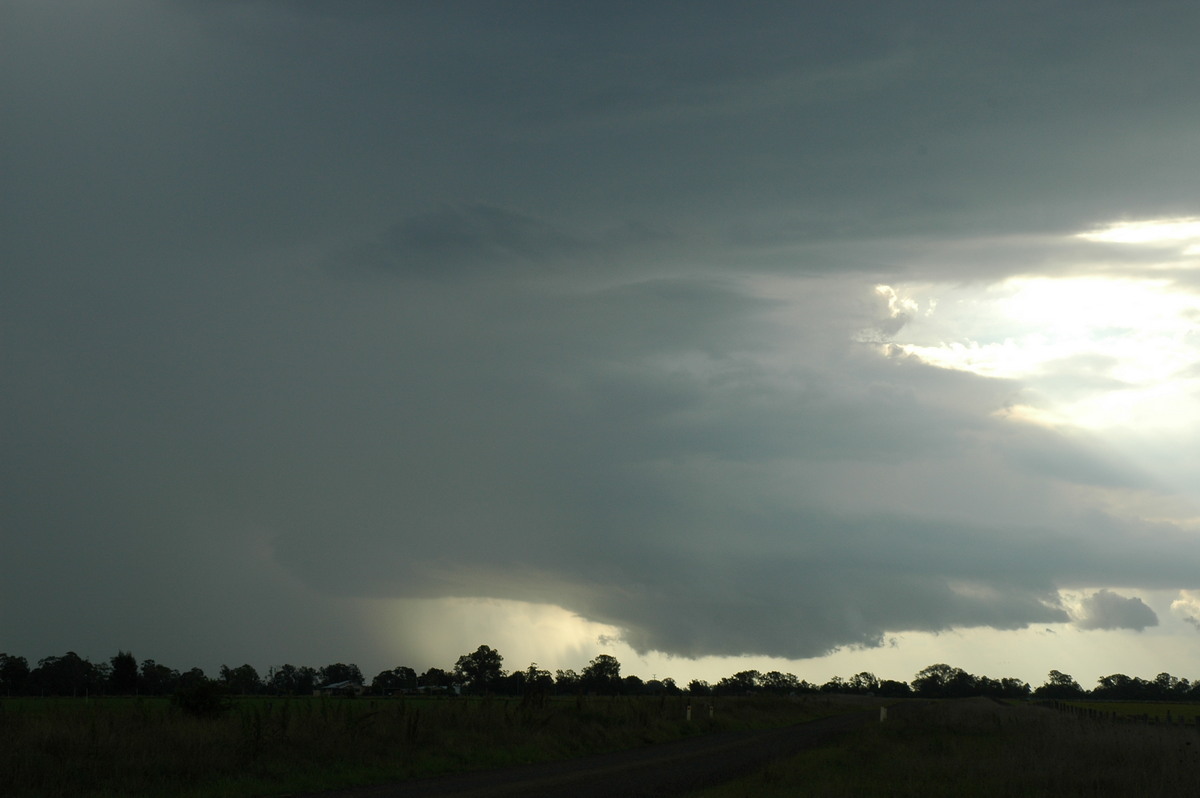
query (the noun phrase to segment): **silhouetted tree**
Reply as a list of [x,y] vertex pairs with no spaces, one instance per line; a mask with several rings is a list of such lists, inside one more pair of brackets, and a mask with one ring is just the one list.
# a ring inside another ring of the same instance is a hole
[[120,695],[128,695],[136,693],[138,689],[138,664],[131,652],[119,650],[117,654],[110,661],[111,667],[109,683],[111,692]]
[[615,695],[621,688],[620,663],[616,658],[607,654],[600,654],[591,661],[584,669],[581,674],[582,686],[584,690],[601,694]]
[[1175,677],[1168,673],[1164,672],[1158,674],[1151,684],[1154,699],[1163,701],[1179,700],[1187,696],[1190,686],[1188,680]]
[[364,677],[356,664],[335,663],[323,667],[318,670],[318,686],[321,686],[343,682],[348,682],[358,685],[364,684]]
[[390,670],[383,671],[374,677],[371,684],[372,691],[385,694],[400,690],[411,690],[416,688],[417,676],[413,669],[406,666],[398,666]]
[[210,681],[200,667],[194,667],[185,672],[179,674],[177,682],[177,692],[180,690],[187,690],[206,683]]
[[581,688],[581,678],[577,672],[572,669],[559,669],[555,671],[555,688],[558,693],[571,693],[578,692]]
[[705,680],[694,679],[689,682],[687,690],[689,694],[699,696],[707,696],[711,694],[712,690],[710,684]]
[[1051,670],[1048,675],[1047,682],[1034,690],[1034,696],[1039,698],[1062,699],[1069,699],[1082,697],[1084,692],[1080,685],[1069,675],[1056,670]]
[[263,684],[255,668],[247,663],[231,670],[228,666],[222,665],[219,672],[220,679],[229,693],[235,695],[254,695],[262,692]]
[[758,682],[762,690],[775,694],[783,695],[802,692],[808,692],[811,688],[807,683],[800,680],[793,674],[773,670],[761,675]]
[[911,688],[907,682],[886,679],[880,681],[879,686],[876,692],[878,696],[888,698],[909,697],[912,693]]
[[318,675],[316,670],[307,666],[296,666],[289,664],[270,668],[265,681],[267,690],[271,693],[277,695],[311,695],[317,683]]
[[49,695],[72,696],[81,696],[97,692],[101,685],[102,679],[101,674],[91,662],[78,656],[75,652],[70,651],[60,657],[51,656],[39,660],[38,665],[29,675],[29,684],[32,691]]
[[30,670],[27,661],[24,657],[5,654],[0,654],[0,693],[7,695],[20,695],[26,690]]
[[449,688],[454,684],[454,678],[452,674],[440,668],[432,667],[418,677],[418,687],[424,687],[428,688],[432,687]]
[[178,672],[166,666],[158,664],[152,659],[147,659],[142,662],[139,677],[139,692],[150,695],[166,695],[175,692],[179,677]]
[[879,679],[872,673],[864,671],[849,678],[846,683],[846,688],[849,693],[862,694],[874,693],[878,691],[880,683]]
[[978,691],[975,677],[960,668],[955,668],[942,663],[927,667],[918,673],[912,683],[912,691],[921,697],[938,698],[953,698],[977,695]]
[[719,695],[743,695],[757,691],[760,683],[760,673],[756,670],[745,670],[719,680],[713,688],[713,693]]
[[487,693],[497,681],[505,675],[502,669],[503,657],[496,650],[482,644],[476,651],[459,657],[454,667],[454,676],[472,692],[479,693]]

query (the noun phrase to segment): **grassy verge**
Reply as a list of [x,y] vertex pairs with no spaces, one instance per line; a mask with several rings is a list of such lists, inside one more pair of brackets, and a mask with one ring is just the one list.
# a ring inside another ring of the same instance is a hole
[[773,763],[752,776],[696,794],[695,798],[842,796],[887,795],[896,798],[935,798],[968,795],[979,798],[1153,795],[1159,798],[1200,795],[1200,734],[1193,728],[1121,723],[1077,717],[1034,706],[1004,706],[982,699],[905,704],[891,707],[887,722],[874,724],[832,746],[806,752]]
[[[840,704],[823,699],[642,697],[634,698],[573,697],[552,699],[539,706],[503,699],[245,699],[236,701],[231,711],[218,718],[195,718],[177,711],[166,699],[11,699],[0,701],[0,794],[9,798],[67,796],[90,798],[153,796],[157,798],[240,798],[356,786],[444,773],[574,757],[718,731],[772,727],[844,711]],[[686,720],[689,701],[693,720]]]

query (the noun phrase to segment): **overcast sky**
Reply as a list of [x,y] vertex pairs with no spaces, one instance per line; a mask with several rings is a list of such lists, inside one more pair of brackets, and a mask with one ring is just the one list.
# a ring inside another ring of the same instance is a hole
[[1053,667],[1091,687],[1102,674],[1200,676],[1200,457],[1200,222],[1199,6],[1177,2],[602,3],[8,0],[0,11],[0,426],[0,650],[34,660],[72,650],[101,662],[123,648],[176,668],[357,662],[367,675],[398,665],[446,667],[482,642],[500,649],[508,666],[581,667],[600,652],[617,655],[628,674],[714,679],[747,668],[787,670],[815,682],[864,670],[903,680],[934,661],[1039,684]]

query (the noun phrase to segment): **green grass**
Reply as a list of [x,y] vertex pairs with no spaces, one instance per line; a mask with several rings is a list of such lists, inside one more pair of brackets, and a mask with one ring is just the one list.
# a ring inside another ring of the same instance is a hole
[[838,713],[840,704],[820,699],[734,698],[692,700],[693,721],[686,721],[687,697],[557,698],[535,707],[510,699],[355,699],[308,698],[238,699],[229,713],[216,719],[192,718],[158,698],[0,699],[0,794],[10,798],[153,796],[160,798],[241,798],[357,786],[429,775],[573,757],[718,731],[771,727]]
[[1115,716],[1119,719],[1149,719],[1160,722],[1185,723],[1195,725],[1200,715],[1200,704],[1183,704],[1166,702],[1104,701],[1061,701],[1068,706]]
[[1200,795],[1200,735],[1195,728],[1115,722],[1075,716],[1036,706],[1004,706],[982,698],[958,701],[906,702],[891,707],[887,722],[875,723],[831,745],[775,762],[751,776],[696,794],[694,798],[760,798],[818,796],[822,798],[889,796],[896,798],[1007,798],[1017,796],[1056,798],[1150,795],[1162,798]]

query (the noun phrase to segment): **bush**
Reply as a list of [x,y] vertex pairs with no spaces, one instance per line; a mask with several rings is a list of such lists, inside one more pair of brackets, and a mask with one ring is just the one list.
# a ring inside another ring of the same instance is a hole
[[224,689],[219,683],[207,680],[178,690],[172,697],[172,705],[193,717],[215,718],[227,713],[231,708],[231,703]]

